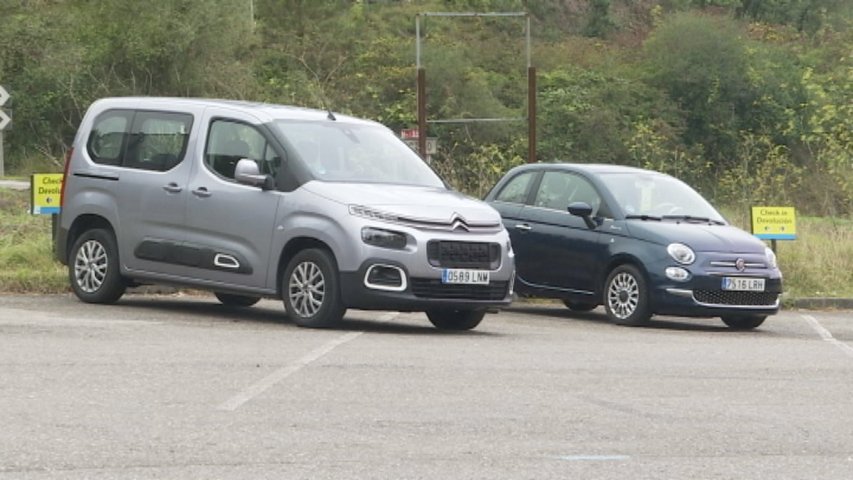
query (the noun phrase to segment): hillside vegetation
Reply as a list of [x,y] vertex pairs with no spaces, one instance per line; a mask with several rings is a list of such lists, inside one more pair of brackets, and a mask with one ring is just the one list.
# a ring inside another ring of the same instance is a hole
[[[22,175],[35,171],[60,171],[63,155],[87,106],[100,96],[157,95],[236,98],[326,108],[375,119],[397,131],[416,125],[415,17],[419,12],[530,12],[533,62],[538,74],[538,158],[543,161],[608,162],[648,167],[672,173],[694,185],[718,205],[741,211],[750,204],[793,204],[802,214],[848,218],[853,214],[853,78],[851,2],[843,0],[332,0],[159,0],[153,3],[128,0],[3,0],[0,4],[0,83],[12,92],[14,124],[5,134],[7,173]],[[464,18],[422,17],[422,61],[426,69],[429,119],[527,116],[527,92],[524,17]],[[439,138],[433,166],[458,189],[479,197],[510,167],[527,161],[527,130],[524,121],[430,125],[429,135]]]

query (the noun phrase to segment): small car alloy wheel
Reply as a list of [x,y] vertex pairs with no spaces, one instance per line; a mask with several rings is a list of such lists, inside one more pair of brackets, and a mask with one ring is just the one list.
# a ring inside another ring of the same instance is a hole
[[640,271],[634,266],[626,264],[617,267],[610,273],[605,284],[605,305],[608,316],[614,323],[633,326],[645,324],[651,316],[648,305],[646,285],[645,280]]
[[294,322],[301,326],[318,328],[331,326],[342,318],[345,310],[341,303],[338,285],[338,274],[336,264],[330,253],[320,249],[308,249],[300,252],[292,258],[285,272],[284,281],[284,296],[285,307]]

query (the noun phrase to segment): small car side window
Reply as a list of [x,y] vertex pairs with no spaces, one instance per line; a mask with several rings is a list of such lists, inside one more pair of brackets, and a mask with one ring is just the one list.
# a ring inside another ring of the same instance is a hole
[[110,110],[100,115],[95,121],[87,143],[87,150],[90,157],[95,163],[109,165],[120,165],[122,161],[122,154],[129,129],[132,112],[121,110]]
[[185,155],[193,118],[190,114],[142,111],[136,113],[133,124],[132,133],[128,140],[127,151],[123,165],[130,168],[157,171],[167,171],[179,164]]
[[564,172],[549,171],[544,174],[534,201],[534,205],[555,210],[565,211],[571,203],[582,202],[589,204],[592,208],[592,215],[596,217],[601,203],[601,197],[593,186],[587,179],[575,174]]
[[505,185],[495,198],[496,201],[511,203],[525,203],[532,180],[537,172],[525,172],[514,177]]

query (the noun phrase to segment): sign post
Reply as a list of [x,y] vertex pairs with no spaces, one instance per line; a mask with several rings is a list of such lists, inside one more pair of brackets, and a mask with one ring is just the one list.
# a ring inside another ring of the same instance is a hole
[[[11,120],[11,119],[1,108],[0,111],[0,177],[5,177],[4,157],[3,130],[7,127]],[[3,86],[0,86],[0,107],[4,105],[9,98],[9,95]]]

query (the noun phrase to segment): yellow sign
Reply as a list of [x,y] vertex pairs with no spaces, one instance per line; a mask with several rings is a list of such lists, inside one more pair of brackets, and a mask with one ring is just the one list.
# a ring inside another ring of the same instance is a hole
[[31,214],[55,214],[60,212],[61,196],[61,191],[63,178],[63,174],[32,174],[31,179]]
[[788,207],[754,206],[751,209],[751,217],[752,233],[757,237],[763,239],[778,240],[792,240],[796,239],[795,207]]

